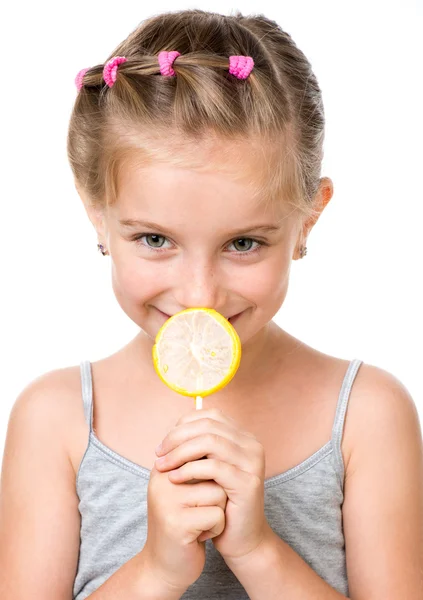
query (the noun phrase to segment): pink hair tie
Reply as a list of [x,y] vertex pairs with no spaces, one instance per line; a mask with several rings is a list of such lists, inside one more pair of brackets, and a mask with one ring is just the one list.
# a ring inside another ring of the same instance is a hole
[[254,66],[254,62],[251,56],[247,56],[239,55],[229,56],[230,67],[229,65],[229,72],[235,76],[239,79],[246,79],[251,72]]
[[91,68],[89,67],[80,70],[75,78],[75,84],[77,88],[78,92],[80,91],[83,86],[83,80],[85,73]]
[[160,71],[163,76],[175,76],[175,72],[172,66],[173,63],[176,58],[181,55],[178,51],[163,51],[158,54],[158,59],[160,67]]
[[109,60],[105,65],[103,71],[103,78],[106,82],[110,89],[114,84],[116,80],[117,74],[117,69],[119,65],[127,61],[125,57],[116,56]]

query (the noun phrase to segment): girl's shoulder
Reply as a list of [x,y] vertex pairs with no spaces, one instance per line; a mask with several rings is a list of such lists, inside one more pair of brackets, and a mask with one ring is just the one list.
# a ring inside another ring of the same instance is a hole
[[25,386],[16,399],[11,410],[10,419],[14,418],[16,414],[25,415],[29,418],[33,417],[58,430],[66,430],[67,419],[74,413],[78,413],[76,398],[81,394],[80,371],[80,365],[55,369],[41,374]]
[[9,429],[15,424],[14,430],[17,437],[32,433],[28,431],[39,432],[39,440],[43,439],[50,448],[51,452],[63,452],[67,459],[71,458],[76,438],[83,440],[86,435],[86,426],[81,395],[80,364],[56,369],[46,372],[37,377],[25,386],[19,394],[12,407],[9,418]]
[[346,449],[346,475],[347,479],[355,473],[365,456],[370,460],[372,452],[384,438],[388,444],[391,432],[402,426],[415,440],[421,434],[419,414],[415,403],[408,389],[394,374],[378,366],[362,362],[356,375],[349,399],[346,417],[344,435],[344,445]]
[[[306,378],[314,392],[309,395],[312,401],[309,408],[313,405],[316,393],[320,399],[328,399],[329,412],[331,416],[328,420],[333,420],[336,410],[345,410],[345,415],[342,433],[342,447],[345,466],[345,475],[347,479],[357,470],[362,461],[363,454],[371,453],[376,441],[383,435],[383,430],[388,431],[402,422],[403,426],[415,440],[419,434],[420,421],[416,405],[409,391],[396,375],[378,366],[370,364],[359,358],[349,360],[323,353],[306,345],[302,345],[296,365],[294,369],[297,373],[298,389],[300,389],[300,379]],[[344,398],[347,390],[349,391],[348,398]],[[325,406],[322,401],[319,406]]]

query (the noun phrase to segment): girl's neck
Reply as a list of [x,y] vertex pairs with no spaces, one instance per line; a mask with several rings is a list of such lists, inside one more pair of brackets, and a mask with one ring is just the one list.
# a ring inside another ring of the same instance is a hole
[[[268,379],[274,373],[277,365],[279,370],[288,364],[289,357],[303,344],[280,328],[274,321],[270,321],[267,325],[245,344],[242,347],[241,363],[234,378],[230,383],[231,393],[244,393]],[[141,373],[154,379],[157,377],[153,366],[152,355],[153,342],[146,334],[142,329],[130,343],[122,349],[121,354],[126,366],[134,373]]]

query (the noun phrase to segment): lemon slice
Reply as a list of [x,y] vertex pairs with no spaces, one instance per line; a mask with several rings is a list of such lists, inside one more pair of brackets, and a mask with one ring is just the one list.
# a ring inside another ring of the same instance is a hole
[[201,399],[221,389],[231,381],[239,366],[241,358],[241,342],[235,329],[225,317],[213,309],[205,308],[189,308],[175,314],[166,321],[157,333],[152,351],[154,368],[163,382],[173,390],[183,395],[196,398],[196,409],[201,408]]

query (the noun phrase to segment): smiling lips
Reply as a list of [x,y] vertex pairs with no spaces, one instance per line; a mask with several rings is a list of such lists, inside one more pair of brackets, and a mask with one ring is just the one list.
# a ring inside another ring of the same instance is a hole
[[[225,317],[228,321],[232,323],[235,319],[236,319],[243,313],[238,313],[234,315],[228,318],[229,317]],[[164,317],[169,318],[172,316],[163,312],[158,309],[157,309]]]

